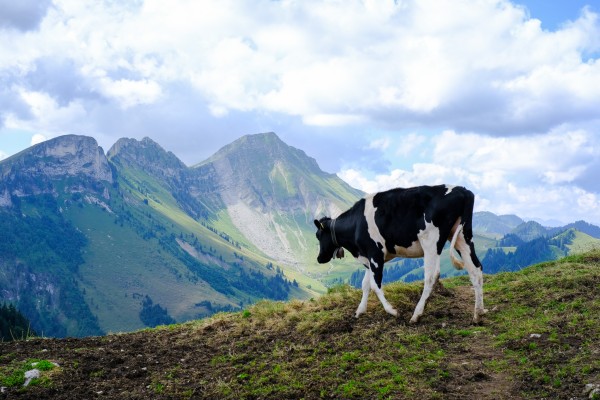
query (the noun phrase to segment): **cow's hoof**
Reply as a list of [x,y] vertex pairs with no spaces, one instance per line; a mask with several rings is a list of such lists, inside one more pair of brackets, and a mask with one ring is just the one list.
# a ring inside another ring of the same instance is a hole
[[417,317],[412,317],[409,322],[409,324],[413,325],[418,323],[419,318]]
[[399,316],[398,315],[398,311],[393,308],[385,311],[387,312],[391,315],[395,317]]

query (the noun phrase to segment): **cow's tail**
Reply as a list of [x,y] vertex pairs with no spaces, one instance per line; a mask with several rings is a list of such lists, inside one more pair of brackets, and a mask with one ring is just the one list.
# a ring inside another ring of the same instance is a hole
[[462,230],[463,229],[463,225],[462,224],[458,224],[458,226],[453,235],[450,245],[450,255],[451,261],[453,265],[456,269],[461,270],[464,268],[464,262],[456,256],[456,252],[455,247],[456,241],[459,234]]

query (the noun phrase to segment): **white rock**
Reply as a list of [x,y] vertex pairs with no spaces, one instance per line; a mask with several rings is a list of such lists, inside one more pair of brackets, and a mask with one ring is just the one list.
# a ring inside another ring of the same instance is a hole
[[531,335],[530,333],[530,338],[540,338],[541,336],[541,334],[533,333]]
[[32,379],[36,379],[40,377],[40,370],[36,369],[31,369],[33,370],[26,371],[24,375],[25,379],[25,381],[23,385],[25,387],[29,385]]
[[600,384],[596,384],[588,383],[590,384],[586,384],[584,389],[583,392],[584,396],[589,394],[589,398],[593,398],[595,394],[600,394]]

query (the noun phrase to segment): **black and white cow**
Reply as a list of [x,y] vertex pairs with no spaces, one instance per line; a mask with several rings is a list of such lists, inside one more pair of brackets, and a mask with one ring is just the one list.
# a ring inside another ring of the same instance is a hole
[[[362,284],[363,297],[356,311],[356,317],[366,311],[369,291],[374,290],[386,311],[396,317],[397,312],[387,301],[381,288],[384,263],[396,257],[416,258],[424,257],[424,289],[410,322],[415,324],[421,316],[428,298],[440,274],[440,255],[446,242],[450,240],[450,254],[453,265],[458,269],[466,268],[475,290],[474,322],[478,323],[485,311],[483,304],[483,283],[482,266],[476,255],[473,242],[472,223],[474,196],[472,192],[461,186],[438,185],[394,189],[368,196],[358,201],[349,209],[334,219],[326,217],[313,221],[318,229],[316,235],[321,245],[317,261],[324,264],[336,257],[343,257],[344,247],[367,268]],[[458,251],[462,260],[456,257],[454,249]]]

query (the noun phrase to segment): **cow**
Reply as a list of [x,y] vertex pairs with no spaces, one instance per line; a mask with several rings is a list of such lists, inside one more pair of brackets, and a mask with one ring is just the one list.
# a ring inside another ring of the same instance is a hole
[[[324,217],[313,221],[317,228],[316,236],[320,247],[317,261],[322,264],[344,256],[344,248],[367,268],[362,283],[362,299],[355,313],[357,318],[366,311],[368,297],[371,289],[375,292],[387,313],[398,316],[396,309],[386,300],[382,288],[383,269],[384,263],[397,257],[412,258],[424,257],[424,289],[409,323],[416,323],[423,313],[427,300],[440,276],[440,256],[446,242],[450,240],[450,258],[455,268],[460,269],[466,268],[475,292],[474,323],[479,323],[486,312],[483,305],[483,279],[482,266],[475,252],[472,229],[474,194],[462,186],[438,185],[407,188],[397,188],[366,196],[336,218]],[[460,260],[454,253],[455,248],[461,256]]]

